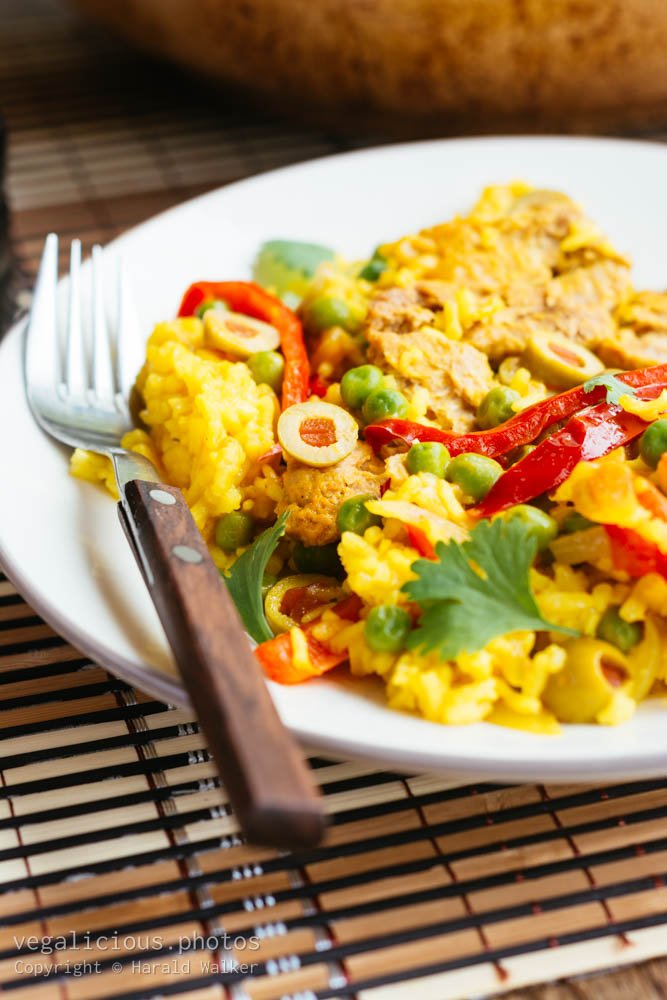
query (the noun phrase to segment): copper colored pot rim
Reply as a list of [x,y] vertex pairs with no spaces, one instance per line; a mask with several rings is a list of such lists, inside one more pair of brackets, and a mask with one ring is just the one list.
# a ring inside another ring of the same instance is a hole
[[361,127],[390,134],[429,134],[457,131],[557,129],[563,131],[603,131],[631,127],[644,128],[667,121],[667,4],[659,0],[469,0],[280,0],[117,0],[73,0],[79,6],[140,47],[170,59],[220,83],[233,86],[263,106],[354,131]]

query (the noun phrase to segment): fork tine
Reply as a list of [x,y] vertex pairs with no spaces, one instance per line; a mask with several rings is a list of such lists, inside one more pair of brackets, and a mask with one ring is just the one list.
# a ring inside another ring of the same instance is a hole
[[73,395],[83,396],[88,386],[86,354],[81,318],[81,297],[80,281],[81,243],[79,239],[72,239],[70,251],[69,295],[65,365],[65,383],[69,393]]
[[92,387],[99,400],[112,400],[114,393],[113,369],[110,337],[105,315],[105,306],[102,255],[102,248],[98,245],[93,245],[92,252],[93,286],[92,315]]
[[127,273],[123,259],[119,257],[117,276],[117,357],[116,385],[125,400],[129,399],[136,375],[142,366],[144,359],[144,344],[139,332],[139,327]]
[[58,274],[58,236],[52,232],[46,239],[32,302],[28,332],[26,352],[26,373],[28,385],[35,388],[53,388],[61,378],[60,354],[57,333],[57,323],[56,290]]

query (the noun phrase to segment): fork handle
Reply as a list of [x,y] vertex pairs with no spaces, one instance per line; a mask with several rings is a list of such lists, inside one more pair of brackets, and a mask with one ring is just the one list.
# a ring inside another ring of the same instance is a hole
[[309,770],[293,740],[280,721],[233,602],[197,528],[180,490],[161,483],[132,480],[125,485],[125,499],[118,504],[120,520],[131,544],[172,649],[184,683],[242,829],[252,842],[283,848],[311,846],[318,842],[324,830],[324,813]]

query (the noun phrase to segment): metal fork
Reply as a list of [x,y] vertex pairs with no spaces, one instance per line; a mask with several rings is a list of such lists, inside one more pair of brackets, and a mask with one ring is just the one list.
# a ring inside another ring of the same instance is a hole
[[279,847],[309,846],[319,841],[324,825],[322,809],[311,776],[292,739],[280,722],[234,605],[179,490],[161,482],[156,469],[147,459],[120,446],[121,437],[132,425],[128,403],[129,354],[137,341],[126,277],[119,267],[115,339],[106,321],[101,247],[93,246],[90,354],[87,358],[81,303],[81,241],[71,243],[68,314],[65,338],[58,338],[57,321],[58,237],[50,233],[45,243],[28,327],[25,372],[28,401],[36,421],[49,434],[68,445],[108,455],[113,462],[120,498],[118,509],[120,520],[154,603],[193,704],[242,829],[252,841]]

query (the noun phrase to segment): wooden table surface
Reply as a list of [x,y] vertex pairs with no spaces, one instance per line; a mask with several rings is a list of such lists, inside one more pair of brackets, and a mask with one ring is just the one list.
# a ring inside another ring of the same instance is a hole
[[[6,187],[12,212],[13,245],[17,264],[17,287],[29,287],[47,228],[83,237],[85,247],[96,241],[106,242],[124,229],[185,198],[261,170],[376,141],[366,136],[344,138],[295,123],[270,120],[174,69],[144,59],[102,33],[57,0],[0,0],[0,104],[9,130],[10,142]],[[657,958],[645,963],[503,994],[513,1000],[658,1000],[667,996],[667,959]],[[400,996],[415,996],[409,981]],[[186,151],[196,141],[196,157]]]

